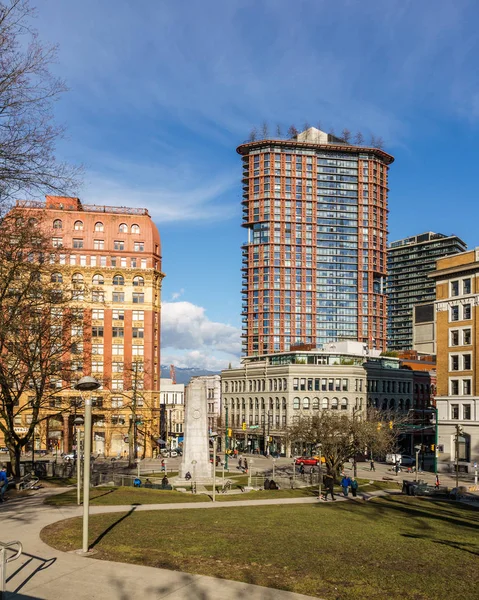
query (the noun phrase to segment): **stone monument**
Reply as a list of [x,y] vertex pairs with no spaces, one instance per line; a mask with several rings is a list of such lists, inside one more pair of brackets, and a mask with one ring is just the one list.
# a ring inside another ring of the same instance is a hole
[[212,479],[212,469],[210,461],[209,440],[207,424],[207,408],[202,391],[203,381],[192,379],[187,388],[187,394],[185,400],[185,425],[182,461],[179,472],[179,477],[183,479],[186,473],[190,472],[193,480],[199,482]]

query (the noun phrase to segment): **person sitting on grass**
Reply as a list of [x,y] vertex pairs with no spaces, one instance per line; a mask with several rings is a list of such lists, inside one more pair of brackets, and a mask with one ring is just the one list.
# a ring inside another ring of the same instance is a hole
[[161,484],[163,488],[169,485],[169,481],[166,475],[162,478]]
[[153,485],[151,481],[147,478],[144,484],[144,487],[147,488],[152,488]]

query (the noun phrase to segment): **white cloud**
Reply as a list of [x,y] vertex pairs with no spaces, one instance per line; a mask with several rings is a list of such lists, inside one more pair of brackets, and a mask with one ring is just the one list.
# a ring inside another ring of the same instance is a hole
[[179,299],[184,293],[184,288],[181,288],[180,290],[171,294],[171,300],[173,300],[174,301]]
[[179,302],[162,302],[162,363],[169,362],[178,366],[200,367],[212,370],[228,367],[229,361],[238,365],[241,348],[240,329],[227,324],[212,321],[206,316],[204,308],[185,301]]

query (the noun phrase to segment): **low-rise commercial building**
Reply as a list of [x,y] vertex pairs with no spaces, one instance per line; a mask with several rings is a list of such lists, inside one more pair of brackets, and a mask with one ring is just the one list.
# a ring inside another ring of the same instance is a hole
[[287,429],[301,419],[317,415],[323,410],[337,410],[358,418],[365,418],[367,405],[405,413],[412,407],[412,372],[406,369],[399,369],[400,361],[396,358],[381,357],[379,351],[369,351],[360,342],[339,342],[325,345],[324,350],[296,350],[288,352],[243,358],[241,367],[222,371],[222,423],[231,433],[230,446],[242,451],[278,453],[290,456],[292,450],[287,441]]

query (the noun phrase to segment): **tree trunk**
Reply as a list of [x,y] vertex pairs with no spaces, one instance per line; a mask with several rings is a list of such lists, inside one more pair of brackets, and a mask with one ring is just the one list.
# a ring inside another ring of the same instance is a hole
[[12,474],[16,482],[20,481],[21,476],[20,463],[21,451],[21,447],[19,444],[15,444],[9,447],[9,451],[11,464]]

